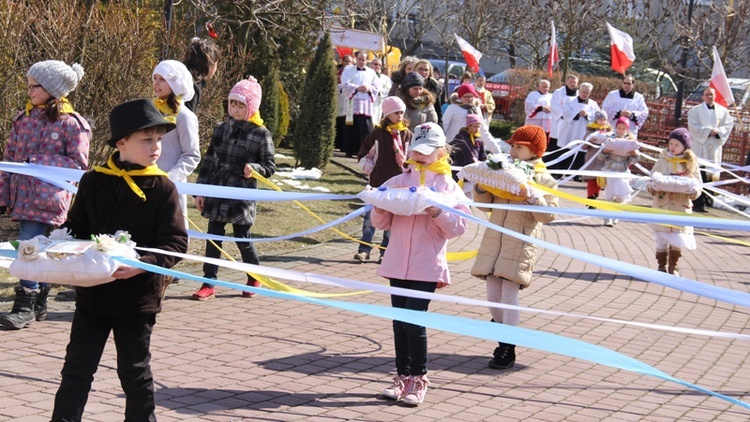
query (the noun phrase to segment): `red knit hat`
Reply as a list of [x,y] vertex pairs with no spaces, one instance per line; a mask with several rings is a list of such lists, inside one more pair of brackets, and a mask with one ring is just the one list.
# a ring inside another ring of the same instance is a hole
[[479,97],[478,93],[476,91],[473,85],[468,83],[463,83],[465,84],[461,84],[458,88],[457,91],[459,98],[463,97],[465,94],[470,93],[474,95],[475,97]]
[[541,127],[534,125],[526,125],[518,128],[507,142],[508,144],[512,144],[516,143],[520,145],[526,145],[537,158],[541,158],[547,147],[547,138],[545,132]]

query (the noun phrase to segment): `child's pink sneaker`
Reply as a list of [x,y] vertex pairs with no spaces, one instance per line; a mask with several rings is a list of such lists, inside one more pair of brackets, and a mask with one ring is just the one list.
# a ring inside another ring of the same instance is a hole
[[409,377],[402,375],[396,375],[393,379],[393,384],[383,390],[381,394],[385,397],[394,400],[399,400],[403,397],[407,390]]
[[420,376],[410,376],[408,382],[408,388],[405,395],[402,400],[405,405],[415,407],[423,402],[430,382],[425,374]]

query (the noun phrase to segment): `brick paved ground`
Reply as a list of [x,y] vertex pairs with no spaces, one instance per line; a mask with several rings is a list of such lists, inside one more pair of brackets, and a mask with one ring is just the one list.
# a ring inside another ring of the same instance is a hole
[[[163,313],[159,315],[152,343],[159,421],[401,420],[420,421],[534,420],[539,421],[645,420],[654,421],[691,420],[748,420],[750,411],[671,383],[562,356],[519,347],[516,367],[503,372],[486,368],[493,346],[490,342],[429,329],[431,379],[433,384],[423,405],[413,410],[375,397],[393,375],[391,321],[298,302],[261,297],[242,299],[237,292],[221,288],[215,300],[204,302],[188,300],[196,285],[184,281],[170,287]],[[536,268],[537,281],[520,295],[522,306],[650,323],[745,333],[749,310],[654,285],[545,251]],[[749,401],[750,367],[745,364],[750,348],[747,342],[665,332],[565,317],[522,313],[521,326],[571,337],[606,347],[648,363],[669,374],[723,394]],[[22,331],[0,331],[0,420],[41,421],[49,419],[69,332],[73,304],[52,301],[49,320]],[[628,262],[653,267],[653,243],[647,226],[623,221],[614,228],[603,227],[600,220],[561,221],[545,228],[546,240]],[[748,291],[748,248],[698,235],[699,251],[687,253],[680,265],[684,276],[744,292]],[[356,247],[344,240],[262,258],[264,265],[381,283],[375,273],[377,263],[355,264],[351,259]],[[87,421],[122,421],[123,397],[116,375],[113,344],[107,346],[84,416]],[[482,299],[484,284],[469,275],[471,260],[452,265],[454,284],[443,293]],[[434,302],[430,311],[484,320],[489,318],[488,310]],[[468,234],[451,244],[451,250],[476,249],[483,230],[473,225]],[[388,297],[375,293],[342,300],[389,305]],[[333,287],[293,284],[297,287],[323,292],[338,292]],[[244,276],[222,269],[223,279],[240,280]],[[749,241],[747,233],[722,233],[726,236]],[[568,191],[583,194],[583,185],[575,184]],[[727,213],[711,210],[716,217]]]

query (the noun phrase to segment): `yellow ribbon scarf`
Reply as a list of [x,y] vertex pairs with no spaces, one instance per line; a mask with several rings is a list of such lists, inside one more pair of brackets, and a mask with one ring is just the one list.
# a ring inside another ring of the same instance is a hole
[[406,126],[403,121],[402,121],[395,124],[390,124],[384,129],[389,132],[398,131],[400,131],[398,132],[404,131],[408,129],[408,128],[407,124]]
[[258,109],[253,115],[248,118],[248,121],[255,124],[260,127],[264,127],[264,121],[261,117],[260,112]]
[[181,100],[181,96],[178,96],[178,103],[177,110],[172,110],[164,99],[159,98],[155,98],[153,101],[157,108],[164,116],[165,120],[169,121],[171,123],[176,124],[176,117],[179,112],[179,109],[182,103]]
[[[62,97],[58,99],[59,107],[59,112],[65,114],[71,114],[75,112],[74,108],[66,97]],[[27,102],[25,107],[26,115],[27,117],[31,111],[35,106],[30,101]],[[37,107],[41,109],[45,109],[46,107],[44,104]]]
[[425,172],[429,170],[437,174],[446,175],[451,174],[451,168],[448,162],[449,156],[445,156],[426,166],[425,166],[416,162],[412,159],[407,160],[404,164],[411,164],[414,168],[420,172],[420,186],[424,186],[425,182]]
[[159,169],[156,165],[152,165],[139,170],[123,170],[117,167],[113,159],[114,153],[109,159],[107,163],[107,167],[95,166],[94,170],[101,173],[119,177],[123,177],[127,184],[135,194],[139,196],[145,203],[146,197],[143,191],[135,183],[131,176],[167,176],[167,173]]

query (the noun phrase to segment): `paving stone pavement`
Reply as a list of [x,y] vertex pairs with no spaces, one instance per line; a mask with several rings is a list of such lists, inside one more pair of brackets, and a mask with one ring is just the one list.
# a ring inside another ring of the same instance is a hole
[[[515,368],[500,371],[487,368],[494,345],[488,341],[428,329],[431,388],[423,405],[411,409],[377,397],[377,393],[387,385],[394,372],[391,321],[305,303],[260,296],[245,300],[234,290],[219,288],[216,299],[198,303],[188,298],[197,285],[185,280],[170,286],[152,338],[152,366],[156,382],[157,414],[159,421],[344,421],[439,420],[462,421],[588,421],[597,420],[638,421],[737,421],[750,419],[750,410],[666,381],[550,353],[519,347]],[[522,306],[594,316],[735,333],[747,333],[749,310],[635,279],[544,250],[535,269],[536,281],[519,295]],[[523,312],[520,326],[583,340],[631,356],[676,377],[738,399],[749,401],[750,367],[746,362],[750,349],[748,342],[669,332],[570,317]],[[51,301],[49,319],[22,331],[0,331],[0,420],[39,421],[49,420],[69,333],[73,303]],[[622,221],[613,228],[603,227],[601,220],[560,215],[559,221],[544,228],[545,240],[653,269],[653,243],[648,226]],[[699,235],[698,250],[686,253],[680,265],[682,275],[709,284],[748,292],[748,249],[725,240]],[[357,246],[341,240],[262,258],[263,265],[384,284],[376,274],[377,261],[358,264],[351,260]],[[116,374],[114,346],[109,340],[83,418],[88,421],[114,421],[123,419],[124,399]],[[468,275],[473,260],[452,263],[453,284],[441,293],[484,299],[484,282]],[[430,311],[482,320],[490,319],[488,310],[433,301]],[[452,251],[477,249],[483,230],[473,223],[466,235],[450,243]],[[389,306],[388,296],[371,293],[338,299]],[[338,293],[337,287],[289,283],[313,292]],[[220,278],[239,282],[245,276],[223,268]],[[726,231],[717,234],[750,242],[747,233]],[[582,195],[583,185],[575,182],[567,191]],[[198,265],[181,267],[199,275]],[[710,210],[713,216],[727,216],[724,211]]]

